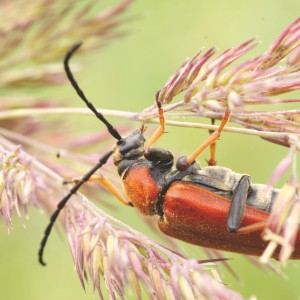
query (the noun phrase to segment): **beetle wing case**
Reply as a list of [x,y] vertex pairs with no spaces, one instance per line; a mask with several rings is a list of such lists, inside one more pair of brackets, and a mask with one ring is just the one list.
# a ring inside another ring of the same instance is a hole
[[[192,183],[184,182],[174,182],[166,192],[163,207],[164,214],[159,221],[159,226],[162,232],[173,237],[187,242],[205,247],[251,255],[258,256],[262,254],[267,244],[261,238],[261,231],[240,235],[229,232],[226,227],[226,222],[230,205],[230,200],[224,197],[215,194]],[[267,220],[269,214],[263,211],[247,206],[245,210],[242,222],[241,227]],[[300,258],[299,244],[293,254],[292,258]],[[298,241],[300,236],[298,232]]]

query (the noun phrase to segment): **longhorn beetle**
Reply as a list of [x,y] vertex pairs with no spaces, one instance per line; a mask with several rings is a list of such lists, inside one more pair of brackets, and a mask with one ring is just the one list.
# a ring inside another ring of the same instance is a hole
[[[226,111],[218,129],[211,134],[188,158],[184,156],[178,159],[175,169],[173,167],[174,157],[170,151],[158,148],[152,148],[153,144],[162,136],[165,130],[165,120],[164,113],[161,103],[157,100],[158,113],[160,122],[160,126],[145,146],[144,127],[133,132],[125,138],[121,137],[119,133],[93,105],[86,97],[75,80],[69,66],[69,60],[82,43],[78,43],[73,46],[66,55],[64,62],[65,72],[71,84],[79,96],[98,119],[106,125],[108,131],[117,141],[112,150],[103,155],[95,166],[81,178],[72,180],[75,184],[69,192],[59,203],[56,210],[51,217],[40,246],[39,255],[39,262],[44,266],[43,254],[46,243],[52,228],[59,214],[73,194],[87,181],[96,181],[102,184],[120,200],[123,204],[136,207],[144,215],[160,215],[158,225],[161,231],[170,236],[196,245],[250,255],[261,255],[266,245],[261,236],[273,204],[279,191],[275,189],[269,190],[266,195],[266,185],[251,183],[249,175],[239,174],[225,167],[215,166],[215,144],[228,120],[230,113]],[[123,182],[123,187],[129,201],[125,199],[107,179],[93,174],[106,163],[111,155]],[[211,153],[210,166],[201,169],[195,160],[200,153],[210,145]],[[300,259],[300,235],[298,230],[296,246],[292,258]],[[243,234],[236,234],[239,228],[243,227],[250,230],[244,230]],[[274,257],[278,257],[278,252],[275,252]]]

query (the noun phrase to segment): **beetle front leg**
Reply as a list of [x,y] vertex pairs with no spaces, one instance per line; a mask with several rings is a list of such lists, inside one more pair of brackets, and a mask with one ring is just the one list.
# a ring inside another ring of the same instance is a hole
[[159,128],[157,128],[157,129],[147,143],[145,147],[145,152],[147,153],[149,150],[160,137],[164,134],[165,130],[165,120],[164,111],[162,107],[161,102],[158,101],[159,91],[156,96],[156,102],[158,109],[158,113],[160,124]]
[[240,180],[234,192],[234,193],[228,215],[227,222],[227,227],[230,233],[231,232],[235,232],[238,230],[243,217],[249,190],[250,186],[250,177],[246,175],[240,179]]
[[[123,197],[119,192],[117,188],[112,184],[112,182],[105,177],[101,175],[92,175],[87,182],[96,182],[100,183],[103,187],[117,198],[122,204],[132,206],[131,202],[130,202]],[[69,181],[64,181],[64,184],[69,183],[75,183],[75,184],[83,178],[81,177],[76,177]]]

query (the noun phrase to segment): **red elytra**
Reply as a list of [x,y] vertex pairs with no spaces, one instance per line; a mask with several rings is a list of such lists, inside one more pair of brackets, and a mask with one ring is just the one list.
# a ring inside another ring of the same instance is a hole
[[[161,217],[158,222],[159,227],[162,232],[174,238],[184,241],[188,243],[210,248],[249,255],[260,256],[266,248],[267,244],[262,238],[263,228],[246,234],[239,234],[231,232],[227,229],[227,220],[229,211],[231,204],[231,200],[225,197],[216,194],[192,182],[174,181],[165,192],[163,197],[159,198],[160,193],[157,183],[152,177],[148,168],[138,165],[130,169],[124,177],[124,189],[127,196],[138,210],[145,215],[152,215],[157,214]],[[250,225],[267,221],[270,213],[247,205],[246,204],[240,227],[246,227]],[[295,247],[291,259],[300,259],[300,230],[299,230]],[[279,251],[276,251],[272,257],[277,258]]]
[[[200,246],[255,256],[261,256],[267,245],[262,239],[262,230],[241,234],[232,233],[227,230],[226,225],[230,204],[230,200],[224,197],[218,196],[196,185],[188,183],[175,182],[169,189],[165,195],[165,200],[163,206],[164,216],[158,222],[160,230],[168,235],[186,242]],[[246,205],[241,225],[239,226],[244,227],[268,220],[269,213],[254,208]],[[300,231],[298,231],[296,244],[291,259],[300,259]],[[278,250],[273,257],[278,259]]]

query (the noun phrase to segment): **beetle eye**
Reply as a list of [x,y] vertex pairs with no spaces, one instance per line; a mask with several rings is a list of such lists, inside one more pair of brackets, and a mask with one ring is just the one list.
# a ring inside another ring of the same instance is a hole
[[132,150],[139,148],[141,145],[138,141],[134,141],[130,140],[131,141],[124,141],[124,143],[120,145],[120,153],[123,155],[131,151]]
[[129,153],[129,152],[136,151],[143,153],[144,149],[144,145],[145,139],[142,134],[141,130],[137,130],[131,134],[124,139],[123,139],[121,144],[120,145],[117,141],[117,146],[119,147],[119,151],[121,155],[125,155]]

